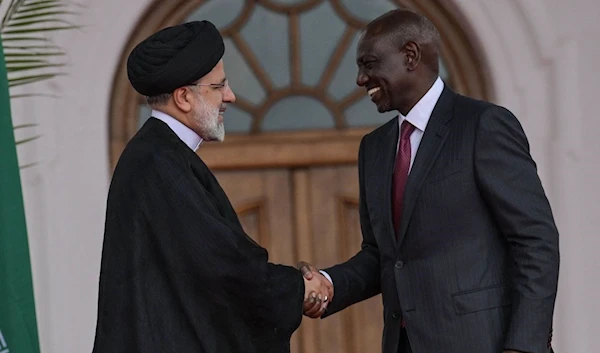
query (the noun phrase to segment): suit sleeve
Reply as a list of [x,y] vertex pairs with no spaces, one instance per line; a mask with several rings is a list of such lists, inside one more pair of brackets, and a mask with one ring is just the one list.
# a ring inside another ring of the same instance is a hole
[[360,144],[359,153],[359,211],[362,234],[363,238],[360,251],[353,257],[346,262],[324,270],[331,276],[334,287],[335,294],[323,317],[327,316],[342,310],[347,307],[358,302],[371,298],[381,292],[380,281],[380,254],[371,225],[365,197],[364,152],[365,146],[364,137]]
[[476,178],[483,197],[490,208],[503,235],[507,240],[511,262],[511,277],[513,290],[512,307],[512,316],[505,340],[505,348],[524,352],[539,353],[546,352],[549,333],[551,329],[557,287],[559,267],[559,253],[558,234],[550,206],[537,173],[536,165],[530,155],[528,141],[520,124],[513,114],[501,107],[493,107],[486,110],[480,118],[476,134],[475,157]]
[[142,184],[141,189],[154,200],[152,205],[145,207],[146,218],[154,232],[149,236],[155,244],[174,287],[184,301],[200,300],[225,309],[221,312],[229,311],[244,314],[248,321],[261,326],[272,327],[289,333],[297,328],[302,318],[302,305],[304,297],[304,283],[301,273],[292,267],[269,263],[267,251],[252,241],[239,226],[230,222],[221,215],[209,200],[209,195],[191,171],[185,171],[169,156],[156,156],[155,167],[140,173],[138,182]]

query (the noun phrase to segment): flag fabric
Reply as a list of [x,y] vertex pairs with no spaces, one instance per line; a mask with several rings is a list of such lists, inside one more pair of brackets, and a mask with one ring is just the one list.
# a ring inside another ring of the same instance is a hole
[[20,177],[13,126],[11,116],[7,73],[2,42],[0,37],[0,353],[39,353],[39,344],[28,241]]

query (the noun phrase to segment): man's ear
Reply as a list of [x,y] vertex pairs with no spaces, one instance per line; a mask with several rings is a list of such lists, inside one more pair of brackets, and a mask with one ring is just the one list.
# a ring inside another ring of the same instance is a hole
[[181,87],[176,89],[172,94],[173,100],[178,109],[186,113],[190,112],[192,108],[191,100],[193,93],[190,88],[186,86],[187,87]]
[[417,68],[419,63],[421,59],[421,48],[416,42],[410,41],[404,45],[403,51],[405,56],[405,65],[409,71],[413,71]]

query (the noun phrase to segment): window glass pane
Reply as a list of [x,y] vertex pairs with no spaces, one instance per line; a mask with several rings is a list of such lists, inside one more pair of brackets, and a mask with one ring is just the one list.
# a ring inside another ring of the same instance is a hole
[[316,8],[302,14],[300,18],[300,36],[301,70],[302,80],[304,84],[311,85],[316,85],[319,81],[328,62],[334,50],[346,27],[345,23],[338,17],[328,2],[324,2]]
[[366,1],[348,0],[341,0],[342,4],[349,13],[354,17],[363,21],[368,22],[376,18],[386,12],[394,9],[398,7],[389,0],[370,0]]
[[287,86],[290,82],[290,69],[289,46],[288,23],[287,16],[269,11],[261,6],[257,6],[254,10],[252,16],[244,27],[241,32],[243,38],[248,44],[265,71],[269,75],[275,86],[280,87]]
[[339,100],[342,99],[352,92],[356,87],[356,77],[357,73],[356,56],[356,49],[360,33],[357,32],[354,37],[351,45],[345,54],[338,68],[328,89],[329,94],[334,98]]
[[300,96],[291,96],[276,103],[267,113],[264,119],[262,129],[264,131],[300,130],[305,129],[334,128],[334,120],[329,111],[322,103],[315,99],[310,97]]
[[226,133],[249,133],[251,128],[252,116],[248,113],[238,108],[233,104],[229,104],[226,111],[223,116],[224,120],[224,124]]
[[259,104],[265,99],[266,94],[262,86],[235,45],[232,40],[228,38],[224,40],[226,49],[223,60],[225,68],[225,72],[229,82],[230,86],[235,94],[255,104]]
[[206,2],[192,13],[185,21],[197,21],[208,20],[214,24],[218,29],[222,29],[232,23],[240,14],[244,6],[244,1],[238,0],[220,0],[216,1],[210,1]]

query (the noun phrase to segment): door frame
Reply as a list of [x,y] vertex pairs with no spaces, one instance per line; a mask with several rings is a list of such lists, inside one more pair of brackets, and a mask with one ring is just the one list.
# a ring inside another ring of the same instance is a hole
[[263,133],[259,135],[238,135],[226,136],[224,143],[211,142],[202,144],[197,153],[212,170],[232,170],[283,167],[287,168],[326,165],[355,164],[358,160],[358,149],[363,136],[373,130],[373,128],[355,128],[357,129],[307,131],[272,133]]

